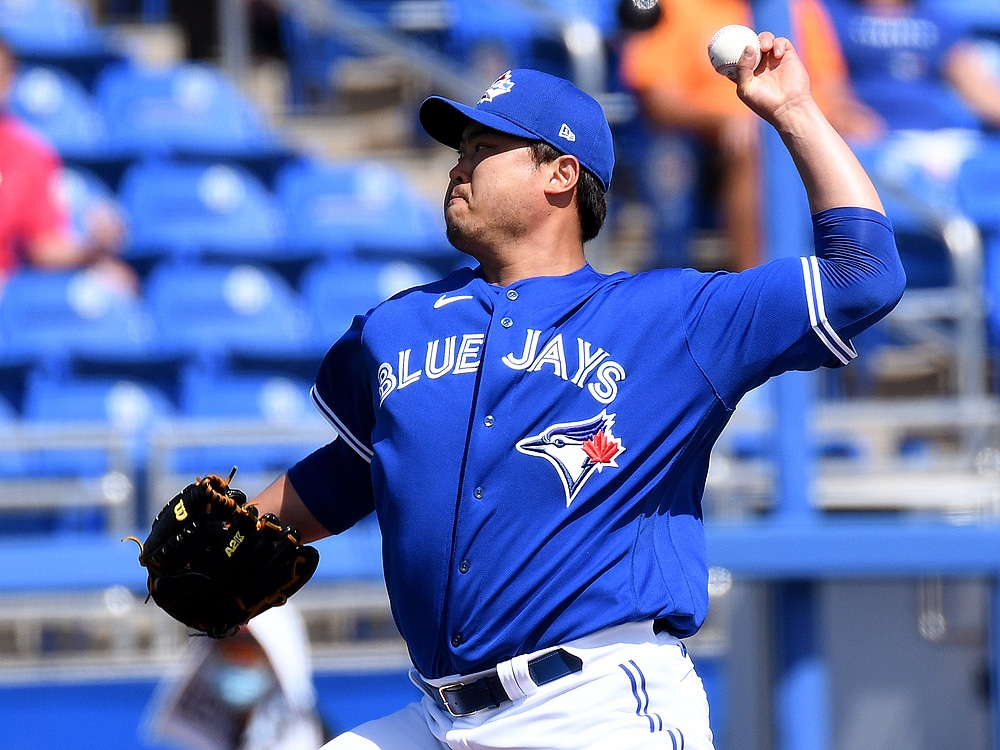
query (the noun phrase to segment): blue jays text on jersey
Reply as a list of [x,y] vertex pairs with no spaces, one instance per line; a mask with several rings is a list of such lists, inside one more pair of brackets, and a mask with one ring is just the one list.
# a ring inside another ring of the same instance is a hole
[[[626,378],[624,366],[610,359],[610,354],[602,347],[593,347],[591,343],[581,338],[576,339],[575,371],[570,369],[562,332],[540,343],[543,331],[528,328],[520,355],[510,351],[499,360],[510,369],[532,373],[545,371],[564,380],[569,380],[580,388],[586,388],[598,402],[608,404],[614,400],[618,392],[618,382]],[[378,368],[378,392],[381,406],[390,394],[419,382],[422,378],[435,379],[451,374],[473,375],[478,372],[485,333],[463,333],[427,342],[425,358],[417,360],[423,362],[423,369],[411,364],[413,348],[400,351],[395,362],[382,362]]]
[[887,219],[865,209],[831,209],[814,217],[817,257],[779,260],[740,274],[708,274],[676,269],[604,276],[588,266],[566,276],[525,279],[505,288],[487,284],[473,268],[459,271],[440,282],[404,292],[361,317],[326,356],[313,391],[313,400],[341,437],[289,469],[289,479],[316,518],[335,534],[375,509],[382,533],[384,569],[394,615],[417,669],[428,678],[479,671],[514,656],[580,637],[623,622],[662,618],[676,636],[696,632],[708,611],[707,578],[701,502],[711,449],[741,396],[780,371],[842,365],[855,356],[849,338],[888,313],[902,292],[903,276]]

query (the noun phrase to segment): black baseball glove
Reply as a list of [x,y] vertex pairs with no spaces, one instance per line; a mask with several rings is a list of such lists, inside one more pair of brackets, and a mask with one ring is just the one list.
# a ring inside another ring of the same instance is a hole
[[281,605],[308,581],[318,565],[319,553],[315,548],[299,544],[300,532],[289,526],[283,526],[273,513],[260,517],[243,492],[229,486],[229,480],[212,474],[187,486],[159,512],[144,543],[129,537],[140,545],[139,563],[147,569],[149,594],[156,604],[177,620],[213,638],[222,638],[232,634],[253,617],[272,607]]

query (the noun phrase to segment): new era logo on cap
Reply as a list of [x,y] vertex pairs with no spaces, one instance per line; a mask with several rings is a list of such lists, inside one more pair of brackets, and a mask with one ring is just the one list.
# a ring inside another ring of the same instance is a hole
[[592,97],[564,79],[530,69],[515,69],[500,76],[486,91],[473,108],[441,97],[431,97],[424,101],[419,110],[419,119],[426,132],[434,139],[453,148],[459,148],[463,131],[471,121],[492,129],[526,139],[544,141],[563,153],[575,156],[583,167],[597,177],[606,191],[610,184],[614,163],[614,150],[611,131],[601,105]]
[[560,128],[558,135],[559,137],[571,142],[576,141],[576,136],[567,124],[563,123]]

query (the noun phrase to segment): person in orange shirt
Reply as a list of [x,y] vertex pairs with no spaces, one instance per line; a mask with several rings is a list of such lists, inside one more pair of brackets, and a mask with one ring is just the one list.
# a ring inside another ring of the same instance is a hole
[[[631,35],[623,44],[620,74],[623,84],[637,96],[644,119],[654,133],[681,133],[693,138],[701,158],[702,174],[710,183],[730,248],[729,270],[742,270],[762,263],[760,217],[760,151],[758,123],[732,92],[732,82],[715,72],[707,57],[707,44],[720,27],[736,23],[754,27],[750,3],[745,0],[660,0],[661,17],[652,29]],[[792,37],[811,79],[813,95],[831,123],[846,140],[874,141],[885,129],[880,117],[854,97],[836,33],[825,8],[816,0],[790,0]],[[678,248],[662,248],[662,256],[676,256]],[[683,181],[675,175],[669,178],[674,186]]]

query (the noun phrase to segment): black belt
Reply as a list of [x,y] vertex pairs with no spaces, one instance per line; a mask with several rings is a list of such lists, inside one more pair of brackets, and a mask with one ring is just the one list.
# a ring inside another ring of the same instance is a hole
[[[498,707],[513,700],[507,693],[499,677],[496,668],[487,674],[469,683],[456,682],[438,687],[421,681],[423,688],[438,704],[454,717],[467,716],[485,709]],[[528,661],[528,672],[535,684],[541,686],[571,674],[581,672],[583,664],[582,659],[562,649],[557,649]]]

